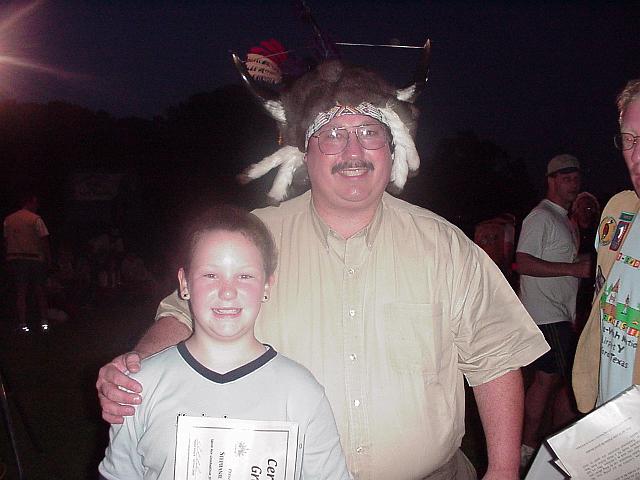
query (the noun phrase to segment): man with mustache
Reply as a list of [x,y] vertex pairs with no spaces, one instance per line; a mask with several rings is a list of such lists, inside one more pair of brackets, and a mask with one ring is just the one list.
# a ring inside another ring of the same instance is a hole
[[[517,479],[523,398],[520,369],[548,349],[540,333],[493,262],[457,228],[431,212],[393,197],[384,189],[401,190],[409,173],[417,171],[419,158],[412,139],[417,112],[409,102],[410,90],[396,90],[375,73],[331,60],[296,81],[279,102],[265,103],[280,122],[285,147],[247,171],[247,177],[256,178],[277,164],[281,166],[270,195],[282,201],[296,172],[307,171],[312,190],[279,205],[254,211],[271,229],[282,258],[276,273],[279,283],[262,309],[256,327],[256,336],[309,368],[324,386],[335,415],[350,470],[356,479],[476,479],[474,468],[459,449],[464,432],[464,375],[474,390],[487,438],[489,465],[485,479]],[[192,322],[183,302],[175,294],[161,302],[156,323],[138,344],[135,355],[121,356],[101,370],[97,385],[105,420],[119,423],[145,395],[140,386],[121,373],[126,367],[138,369],[137,359],[189,336]],[[121,391],[115,383],[135,393]]]
[[568,217],[569,208],[579,193],[581,183],[579,161],[570,154],[556,155],[549,162],[547,168],[547,195],[524,219],[516,253],[516,260],[520,276],[520,299],[542,331],[552,349],[533,363],[534,378],[526,393],[521,466],[525,468],[541,440],[551,432],[544,429],[542,425],[545,412],[552,411],[552,432],[575,417],[568,393],[568,382],[574,342],[573,323],[575,319],[576,299],[580,278],[590,277],[590,257],[578,255],[579,233]]

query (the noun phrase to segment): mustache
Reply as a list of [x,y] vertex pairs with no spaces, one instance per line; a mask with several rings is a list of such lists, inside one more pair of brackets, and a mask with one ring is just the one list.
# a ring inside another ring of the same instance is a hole
[[340,162],[334,165],[331,170],[331,173],[334,174],[338,173],[340,170],[351,168],[355,168],[359,169],[364,168],[370,171],[374,171],[375,168],[372,162],[363,160],[358,160],[354,161],[346,161]]

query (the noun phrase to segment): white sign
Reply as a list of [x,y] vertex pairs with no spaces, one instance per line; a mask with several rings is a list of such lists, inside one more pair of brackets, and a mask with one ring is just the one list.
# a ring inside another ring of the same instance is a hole
[[215,479],[232,480],[236,479],[251,480],[294,480],[298,435],[298,424],[293,422],[243,420],[219,418],[180,416],[178,420],[175,469],[175,480],[208,480]]
[[[565,473],[568,478],[584,480],[630,480],[640,478],[640,386],[635,385],[620,395],[598,408],[569,427],[551,437],[547,441],[555,456],[555,466]],[[535,461],[527,476],[527,480],[542,478]],[[537,456],[546,454],[544,445]]]

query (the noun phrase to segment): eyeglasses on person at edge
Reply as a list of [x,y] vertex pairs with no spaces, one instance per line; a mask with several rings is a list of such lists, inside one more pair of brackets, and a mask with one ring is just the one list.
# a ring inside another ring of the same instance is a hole
[[343,152],[346,148],[350,138],[351,132],[354,132],[359,143],[364,149],[371,150],[376,150],[381,148],[388,144],[390,136],[388,132],[387,127],[381,124],[364,124],[359,126],[347,127],[338,127],[321,130],[311,136],[318,139],[318,145],[321,152],[327,155],[335,155]]
[[629,133],[619,133],[614,136],[614,144],[617,149],[624,151],[632,149],[638,142],[640,135],[635,136]]

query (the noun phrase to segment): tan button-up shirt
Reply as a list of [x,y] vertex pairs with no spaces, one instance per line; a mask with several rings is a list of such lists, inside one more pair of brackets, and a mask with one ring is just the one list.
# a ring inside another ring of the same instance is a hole
[[[494,263],[457,228],[430,212],[386,194],[370,226],[345,241],[316,215],[309,192],[277,207],[270,207],[254,212],[267,224],[274,236],[280,255],[275,287],[268,303],[264,304],[256,326],[256,336],[285,355],[307,366],[325,388],[335,415],[349,467],[356,479],[421,479],[445,464],[459,448],[464,431],[464,402],[463,373],[472,386],[484,383],[529,363],[548,349],[543,337]],[[174,294],[161,303],[157,316],[173,315],[190,326],[187,304]]]

